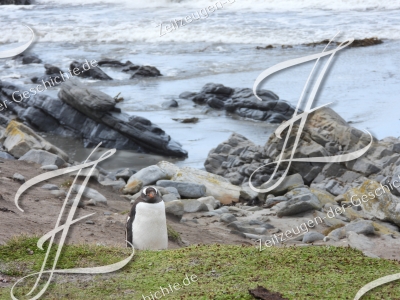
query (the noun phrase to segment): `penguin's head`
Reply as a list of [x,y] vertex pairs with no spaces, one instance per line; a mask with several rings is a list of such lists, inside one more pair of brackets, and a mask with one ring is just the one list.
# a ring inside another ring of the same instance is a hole
[[144,189],[143,188],[142,195],[143,197],[146,202],[151,203],[155,203],[158,199],[157,200],[158,193],[157,189],[153,187],[148,187]]

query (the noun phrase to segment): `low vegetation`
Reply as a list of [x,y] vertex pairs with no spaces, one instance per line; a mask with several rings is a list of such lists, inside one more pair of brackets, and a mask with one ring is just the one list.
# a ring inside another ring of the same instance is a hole
[[[164,251],[137,251],[132,261],[121,270],[114,273],[101,275],[57,275],[42,299],[143,299],[142,295],[146,296],[176,283],[180,283],[181,288],[166,295],[164,299],[252,299],[248,291],[260,285],[272,291],[280,292],[287,299],[353,299],[357,291],[367,283],[380,277],[400,272],[400,262],[366,257],[359,251],[349,248],[322,246],[267,248],[261,252],[255,247],[227,245],[194,245],[186,248]],[[9,284],[0,289],[0,299],[10,299],[10,289],[12,284],[20,278],[39,270],[43,261],[44,251],[38,250],[36,246],[38,238],[23,236],[11,240],[5,245],[0,246],[0,277],[8,278]],[[129,248],[108,247],[92,245],[65,245],[57,268],[62,269],[68,268],[102,266],[120,261],[130,255]],[[394,282],[375,288],[361,299],[400,299],[400,283]],[[16,295],[21,299],[29,299],[22,296],[33,286],[33,279],[26,281],[17,288]],[[185,286],[182,283],[186,275],[197,275],[197,281]],[[52,258],[56,250],[53,246]]]

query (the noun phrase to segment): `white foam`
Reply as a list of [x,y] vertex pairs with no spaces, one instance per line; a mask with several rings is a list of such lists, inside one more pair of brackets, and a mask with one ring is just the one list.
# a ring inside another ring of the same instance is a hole
[[[292,0],[236,0],[233,4],[227,3],[224,6],[229,9],[241,10],[242,9],[248,9],[257,11],[261,10],[274,10],[279,11],[312,9],[335,10],[343,11],[344,10],[379,10],[400,9],[400,1],[384,0],[379,1],[373,0]],[[131,7],[143,8],[156,7],[182,7],[203,8],[208,6],[217,2],[225,3],[227,0],[199,0],[195,1],[189,0],[106,0],[37,0],[36,3],[41,4],[67,4],[71,5],[94,4],[104,3],[115,4],[122,4]]]

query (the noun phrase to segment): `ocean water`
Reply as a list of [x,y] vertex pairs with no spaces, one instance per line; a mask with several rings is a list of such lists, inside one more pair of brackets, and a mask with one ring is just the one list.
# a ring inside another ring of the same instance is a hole
[[[277,126],[229,116],[222,111],[213,111],[184,100],[179,100],[179,109],[167,110],[161,108],[161,102],[177,98],[182,91],[197,91],[208,82],[220,83],[232,87],[252,87],[258,74],[278,63],[323,51],[324,46],[308,47],[304,44],[332,38],[339,32],[336,41],[377,37],[383,40],[383,44],[369,47],[346,49],[337,54],[312,107],[332,102],[330,106],[355,127],[368,130],[379,139],[389,136],[400,136],[400,84],[400,53],[400,2],[391,0],[375,1],[343,0],[339,1],[295,0],[280,1],[246,0],[197,1],[185,0],[127,0],[109,1],[37,0],[32,6],[0,6],[0,51],[14,47],[28,41],[30,34],[26,24],[35,31],[36,41],[29,50],[39,56],[44,62],[66,69],[72,60],[111,58],[141,64],[156,66],[164,76],[160,78],[130,80],[128,75],[111,68],[101,68],[115,80],[108,82],[83,80],[86,84],[113,96],[121,92],[124,101],[117,105],[125,112],[145,117],[159,125],[189,151],[189,158],[176,163],[201,168],[210,149],[227,139],[232,132],[243,134],[257,144],[263,145]],[[308,63],[279,72],[264,82],[263,88],[270,89],[284,99],[296,105],[313,63]],[[21,65],[10,59],[0,59],[0,79],[31,87],[30,77],[44,74],[43,64]],[[198,19],[181,27],[166,31],[172,21],[198,15]],[[201,120],[196,124],[180,124],[171,119],[194,116]],[[83,149],[69,152],[79,160],[87,153]],[[273,49],[257,51],[256,46],[274,45]],[[56,97],[59,89],[55,88],[45,92]],[[219,8],[212,12],[205,10],[211,5]],[[135,154],[128,152],[121,153],[123,158]],[[56,143],[63,145],[62,139],[56,139]],[[163,30],[160,37],[160,23]]]

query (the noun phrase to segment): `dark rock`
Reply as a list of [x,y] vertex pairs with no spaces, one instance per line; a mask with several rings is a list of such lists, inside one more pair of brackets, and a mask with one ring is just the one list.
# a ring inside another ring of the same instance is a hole
[[42,60],[38,57],[35,55],[24,55],[22,59],[22,64],[40,63],[42,63]]
[[141,117],[114,113],[110,110],[114,107],[115,103],[111,97],[99,91],[86,87],[76,80],[71,79],[65,83],[59,93],[59,98],[98,123],[102,124],[111,128],[130,139],[145,149],[157,153],[168,155],[183,157],[187,156],[187,152],[181,148],[180,144],[170,138],[162,129],[151,123],[151,121]]
[[[102,71],[98,66],[94,66],[90,65],[88,61],[86,59],[86,63],[82,63],[75,61],[70,64],[70,69],[74,75],[82,78],[90,78],[102,80],[112,80],[112,78]],[[79,73],[80,74],[76,75],[74,71],[76,68],[79,69]]]
[[[148,151],[161,154],[182,157],[187,156],[187,152],[182,149],[181,145],[172,139],[160,128],[145,118],[115,112],[115,102],[110,96],[82,84],[75,78],[69,78],[64,84],[58,95],[63,101],[48,96],[42,93],[31,95],[28,99],[18,102],[13,101],[12,95],[14,91],[22,91],[26,89],[4,81],[0,81],[0,95],[9,100],[7,113],[14,113],[24,122],[45,132],[51,132],[58,135],[82,138],[85,147],[97,146],[102,141],[102,147],[134,150],[141,152]],[[0,122],[3,126],[8,124],[10,120],[6,115],[0,114]]]
[[181,119],[173,118],[172,120],[182,123],[196,123],[200,120],[198,118],[194,117],[190,118]]
[[31,1],[29,0],[0,0],[0,5],[30,5],[31,3]]
[[171,101],[166,101],[161,104],[162,108],[174,108],[178,107],[178,102],[175,100],[169,100]]
[[155,77],[162,76],[162,75],[159,70],[155,67],[151,66],[142,66],[131,64],[121,70],[124,72],[131,74],[131,79],[139,77]]
[[42,85],[41,89],[45,89],[60,85],[63,82],[61,77],[60,74],[53,74],[49,75],[45,75],[37,77],[37,76],[31,78],[31,81],[34,83]]
[[44,67],[46,70],[45,74],[46,73],[48,75],[64,73],[61,69],[56,66],[54,66],[50,64],[45,64]]
[[109,67],[125,67],[130,65],[134,65],[129,60],[124,63],[121,62],[117,60],[109,59],[103,59],[97,62],[99,63],[96,63],[100,66]]
[[249,118],[257,120],[266,121],[273,123],[280,123],[283,121],[290,119],[294,112],[294,108],[290,104],[279,99],[277,95],[270,91],[264,90],[259,90],[257,95],[263,100],[259,101],[254,95],[251,89],[235,89],[218,84],[208,83],[202,88],[200,92],[196,94],[188,92],[180,94],[180,98],[189,99],[198,104],[206,104],[212,108],[219,109],[224,109],[231,113],[233,113],[245,118]]

